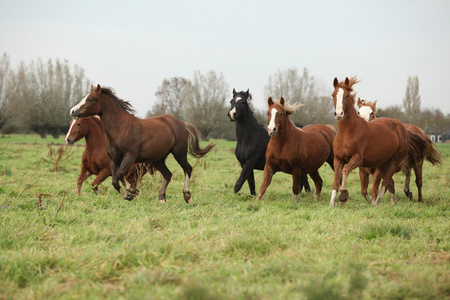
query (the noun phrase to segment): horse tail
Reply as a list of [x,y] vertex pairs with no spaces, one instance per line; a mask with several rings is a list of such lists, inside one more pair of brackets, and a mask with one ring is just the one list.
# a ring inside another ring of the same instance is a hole
[[189,123],[182,121],[182,123],[186,130],[188,134],[188,150],[189,154],[193,156],[193,157],[200,158],[207,154],[210,150],[216,146],[216,144],[214,143],[210,143],[204,148],[200,148],[199,142],[201,138],[201,134],[200,133],[194,126]]
[[440,151],[436,148],[436,146],[428,136],[427,134],[426,137],[426,151],[424,157],[426,160],[430,162],[433,166],[436,165],[442,165],[443,161],[442,155]]
[[420,162],[423,161],[426,155],[427,147],[427,140],[421,136],[411,131],[407,130],[410,142],[409,145],[408,152],[403,161],[402,166],[402,171],[404,172],[408,171]]

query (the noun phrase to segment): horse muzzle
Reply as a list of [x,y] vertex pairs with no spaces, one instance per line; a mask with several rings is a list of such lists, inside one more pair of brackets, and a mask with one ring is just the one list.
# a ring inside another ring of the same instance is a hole
[[73,145],[74,144],[74,140],[69,138],[66,138],[65,141],[66,144],[69,145]]

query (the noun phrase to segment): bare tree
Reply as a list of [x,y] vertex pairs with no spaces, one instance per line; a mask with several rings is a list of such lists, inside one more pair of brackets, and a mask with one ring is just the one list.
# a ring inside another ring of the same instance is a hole
[[191,84],[189,81],[181,77],[174,77],[170,79],[164,79],[162,84],[158,88],[155,94],[158,100],[153,106],[151,111],[147,115],[159,115],[170,114],[180,119],[184,118],[182,109],[184,101],[186,90]]
[[420,110],[421,102],[419,92],[419,80],[417,75],[413,77],[409,76],[408,78],[405,96],[403,100],[403,104],[405,111],[406,116],[409,122],[416,120],[420,117]]
[[185,101],[183,105],[185,119],[196,126],[200,131],[204,138],[217,137],[221,137],[226,126],[223,125],[230,123],[227,119],[227,109],[225,106],[228,92],[228,86],[222,74],[218,76],[213,70],[204,75],[197,71],[194,74],[192,84],[187,87]]
[[303,104],[292,117],[293,121],[304,124],[319,123],[334,123],[332,112],[333,104],[329,97],[321,95],[319,85],[315,79],[309,75],[308,71],[305,67],[302,74],[300,74],[298,68],[294,67],[281,71],[279,71],[272,76],[269,77],[268,83],[265,87],[265,94],[267,98],[272,97],[278,99],[282,97],[292,104],[296,102]]
[[13,73],[10,67],[10,60],[8,55],[5,52],[0,59],[0,129],[4,127],[7,122],[13,117],[13,99],[12,94],[14,90]]

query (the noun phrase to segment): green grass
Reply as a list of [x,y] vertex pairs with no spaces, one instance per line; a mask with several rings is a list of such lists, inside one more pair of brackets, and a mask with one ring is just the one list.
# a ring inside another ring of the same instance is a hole
[[[277,172],[261,203],[250,197],[246,183],[238,196],[233,193],[233,186],[241,170],[234,156],[235,143],[218,140],[216,149],[196,164],[191,182],[192,204],[185,204],[182,193],[183,171],[171,157],[167,162],[174,175],[167,191],[167,203],[163,205],[156,200],[161,181],[161,176],[145,176],[140,188],[141,194],[132,202],[121,199],[108,178],[101,186],[98,195],[90,189],[91,177],[83,185],[81,196],[75,196],[76,181],[80,170],[82,147],[61,148],[65,151],[56,164],[60,146],[40,143],[38,136],[21,136],[17,145],[18,137],[0,137],[0,299],[296,299],[437,299],[450,298],[450,152],[450,145],[439,145],[445,156],[444,166],[433,167],[427,162],[424,166],[424,203],[408,200],[403,194],[404,175],[396,174],[398,205],[391,205],[387,194],[379,207],[368,206],[361,195],[357,170],[351,173],[348,184],[351,199],[346,206],[328,207],[333,176],[331,169],[326,165],[319,171],[325,183],[320,201],[316,203],[312,194],[300,194],[300,204],[294,202],[291,190],[291,177]],[[257,188],[262,182],[262,171],[255,171]],[[417,195],[413,180],[412,191]]]

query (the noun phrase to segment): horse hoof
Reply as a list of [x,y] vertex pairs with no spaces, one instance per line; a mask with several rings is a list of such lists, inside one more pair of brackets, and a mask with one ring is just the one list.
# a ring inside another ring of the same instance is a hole
[[135,196],[131,194],[127,194],[127,195],[124,199],[128,200],[129,201],[133,200]]
[[166,199],[161,199],[160,198],[159,203],[165,204],[163,203],[166,203]]
[[339,201],[341,204],[345,204],[348,200],[349,194],[347,190],[346,190],[342,192],[341,193],[339,196]]
[[185,200],[187,204],[190,204],[192,202],[192,198],[188,198],[190,199]]

